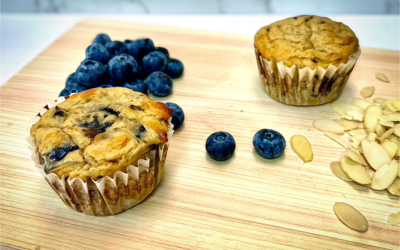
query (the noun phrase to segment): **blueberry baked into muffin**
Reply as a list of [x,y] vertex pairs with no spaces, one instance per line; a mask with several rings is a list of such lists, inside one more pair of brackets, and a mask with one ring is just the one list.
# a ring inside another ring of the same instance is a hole
[[308,16],[304,15],[285,19],[263,27],[257,32],[254,38],[254,44],[261,81],[265,90],[273,99],[286,104],[302,106],[318,105],[334,101],[339,97],[356,62],[360,53],[358,39],[352,30],[342,23],[333,21],[329,18],[316,16]]
[[91,89],[69,97],[63,102],[53,107],[43,114],[38,122],[32,126],[30,133],[39,164],[51,186],[69,206],[78,211],[94,215],[108,215],[121,212],[135,205],[144,199],[158,184],[162,176],[169,141],[172,134],[172,126],[169,121],[174,111],[162,103],[155,102],[144,94],[120,87],[106,89],[100,88]]

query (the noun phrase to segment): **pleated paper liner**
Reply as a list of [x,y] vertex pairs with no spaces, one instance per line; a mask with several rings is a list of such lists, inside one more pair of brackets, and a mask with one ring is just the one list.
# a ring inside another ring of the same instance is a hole
[[[171,141],[173,132],[173,126],[170,118],[168,129],[168,142],[163,145],[157,145],[141,159],[137,161],[137,166],[131,165],[127,167],[124,171],[118,171],[111,177],[107,176],[95,181],[89,178],[85,181],[79,178],[70,180],[68,176],[64,175],[60,179],[55,173],[46,174],[44,170],[44,162],[36,151],[33,138],[30,135],[27,139],[34,163],[39,171],[64,203],[71,208],[77,211],[88,215],[101,216],[114,215],[122,212],[128,210],[142,201],[157,187],[163,175],[164,169],[164,165],[167,154],[169,144]],[[38,115],[31,119],[34,125],[46,111],[68,99],[68,97],[60,97],[55,101],[47,104],[44,108],[39,111]]]
[[319,105],[332,102],[339,98],[355,65],[361,53],[361,49],[352,54],[346,64],[341,64],[337,67],[331,65],[326,69],[318,66],[313,70],[308,67],[300,69],[297,64],[289,68],[282,62],[270,61],[263,57],[256,47],[254,47],[260,76],[261,83],[265,91],[272,99],[285,104],[297,106],[308,106]]

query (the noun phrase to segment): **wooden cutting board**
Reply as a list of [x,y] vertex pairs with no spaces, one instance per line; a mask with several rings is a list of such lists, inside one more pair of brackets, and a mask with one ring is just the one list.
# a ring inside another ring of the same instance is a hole
[[[386,221],[389,214],[400,212],[399,199],[385,191],[374,191],[356,184],[342,181],[331,173],[329,164],[345,154],[343,148],[312,127],[312,121],[317,118],[338,118],[329,105],[313,107],[294,107],[281,104],[268,97],[261,87],[251,37],[87,19],[77,25],[37,57],[1,88],[1,172],[0,177],[1,199],[1,244],[28,249],[304,249],[399,249],[399,227],[389,225]],[[25,141],[30,120],[43,105],[56,98],[63,87],[67,76],[74,71],[85,56],[85,50],[97,33],[108,33],[113,40],[135,39],[146,37],[152,38],[156,45],[168,48],[172,58],[179,58],[185,65],[184,77],[174,81],[173,95],[163,98],[153,98],[158,101],[177,103],[185,110],[186,122],[174,135],[167,159],[164,177],[156,191],[141,204],[123,213],[108,217],[94,217],[81,214],[65,206],[35,168]],[[347,102],[358,96],[362,87],[376,86],[374,97],[399,98],[399,52],[367,49],[363,47],[361,56],[340,99]],[[284,155],[274,160],[268,160],[259,156],[253,148],[252,137],[261,128],[275,129],[284,135],[287,145]],[[205,139],[215,131],[227,131],[233,135],[237,144],[234,156],[226,162],[215,162],[205,153]],[[346,202],[361,211],[369,221],[369,231],[362,233],[352,230],[340,222],[333,212],[334,202]],[[314,161],[304,164],[291,149],[289,139],[296,134],[306,135],[314,149]],[[375,80],[374,72],[384,72],[390,78],[390,84]]]

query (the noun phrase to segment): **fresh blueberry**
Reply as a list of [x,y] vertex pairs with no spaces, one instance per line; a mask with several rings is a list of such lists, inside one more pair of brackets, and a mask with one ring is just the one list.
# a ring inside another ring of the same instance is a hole
[[284,138],[279,132],[269,129],[260,129],[254,136],[253,140],[253,144],[256,150],[262,157],[270,159],[278,157],[284,152],[286,145],[286,143]]
[[103,84],[103,85],[98,86],[98,88],[112,88],[115,86],[107,84]]
[[104,45],[110,42],[111,42],[111,40],[109,36],[105,34],[98,34],[95,38],[93,42],[94,43],[99,43]]
[[144,69],[147,73],[151,73],[157,71],[163,71],[167,64],[167,59],[163,52],[154,51],[149,53],[145,56],[143,57],[142,61],[142,65]]
[[207,138],[206,145],[206,150],[210,157],[215,160],[219,161],[223,161],[229,159],[233,154],[235,150],[236,146],[235,141],[231,134],[224,132],[220,131],[212,134]]
[[174,130],[178,129],[183,123],[185,118],[184,113],[181,107],[174,103],[165,103],[169,108],[174,110],[174,111],[172,115],[172,121],[171,121],[174,126]]
[[76,74],[75,72],[71,74],[67,77],[66,84],[65,83],[66,87],[74,85],[77,85],[78,83],[76,79]]
[[126,39],[124,42],[125,45],[127,46],[127,45],[135,42],[135,40]]
[[113,79],[114,78],[109,77],[106,81],[107,82],[104,84],[109,85],[116,87],[114,86],[120,86],[121,84],[120,82]]
[[150,91],[155,95],[164,97],[169,95],[172,91],[173,85],[173,83],[170,77],[164,73],[159,71],[155,71],[157,72],[154,72],[148,76],[146,82]]
[[170,59],[169,51],[165,48],[163,47],[155,47],[155,51],[157,51],[162,52],[166,57],[168,62]]
[[129,53],[128,47],[122,42],[118,41],[113,41],[106,44],[105,45],[105,46],[109,53],[111,57],[125,53]]
[[98,61],[104,64],[105,64],[109,61],[110,57],[110,55],[108,51],[105,46],[99,43],[93,43],[93,44],[86,48],[86,58],[89,59]]
[[128,88],[136,92],[139,92],[147,95],[148,93],[148,87],[146,83],[143,80],[137,79],[134,80],[130,82],[127,82],[121,85],[123,87]]
[[137,40],[133,43],[128,44],[129,52],[138,62],[141,62],[142,58],[149,53],[155,50],[154,44],[152,40],[148,38],[144,38],[146,39],[141,39]]
[[68,96],[72,94],[74,94],[85,91],[86,89],[86,88],[78,84],[72,84],[67,86],[61,91],[59,96]]
[[106,80],[108,76],[106,67],[101,63],[97,61],[93,60],[85,60],[77,69],[76,74],[76,78],[79,84],[83,85],[85,87],[90,88],[95,87],[104,83]]
[[166,67],[164,70],[164,72],[170,76],[170,77],[174,79],[179,77],[182,75],[184,68],[183,63],[177,59],[173,59],[171,58]]
[[138,63],[138,68],[139,66],[138,73],[136,76],[137,79],[145,80],[149,74],[144,70],[142,64],[140,63]]
[[122,55],[113,56],[108,63],[108,71],[110,75],[114,80],[122,82],[126,82],[132,80],[138,72],[138,65],[136,61],[131,55],[127,54],[120,54]]

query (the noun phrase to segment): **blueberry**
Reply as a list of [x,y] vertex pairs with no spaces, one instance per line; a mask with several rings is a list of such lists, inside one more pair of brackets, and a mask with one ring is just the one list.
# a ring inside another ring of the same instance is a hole
[[168,62],[170,59],[169,51],[165,48],[163,47],[155,47],[155,51],[157,51],[162,52],[166,57]]
[[270,159],[278,157],[284,152],[286,145],[286,143],[284,138],[279,132],[269,129],[260,129],[254,136],[253,140],[253,144],[256,150],[262,157]]
[[149,53],[155,50],[154,44],[152,40],[148,38],[144,38],[146,39],[141,39],[137,40],[133,43],[128,44],[129,52],[138,62],[141,62],[142,58]]
[[75,72],[71,74],[67,77],[66,84],[65,83],[66,87],[74,85],[77,85],[78,83],[76,79],[76,74]]
[[86,90],[86,88],[78,84],[72,84],[67,86],[61,91],[59,96],[69,96],[69,95],[78,93],[82,92]]
[[108,76],[106,67],[101,63],[97,61],[91,60],[85,60],[77,69],[76,74],[76,78],[79,84],[83,85],[85,87],[91,88],[103,84],[106,80]]
[[99,43],[93,43],[93,44],[86,48],[86,59],[89,59],[98,61],[104,64],[105,64],[109,61],[110,57],[110,55],[108,51],[105,46]]
[[107,43],[111,42],[111,40],[109,36],[105,34],[98,34],[95,38],[93,42],[94,43],[99,43],[105,45]]
[[124,82],[132,80],[138,72],[138,65],[136,61],[131,55],[127,54],[123,54],[115,56],[108,62],[108,71],[110,75],[113,79],[117,81]]
[[142,80],[146,79],[149,74],[144,70],[141,63],[138,63],[139,68],[138,70],[138,74],[136,76],[137,79],[141,79]]
[[235,150],[236,146],[235,141],[231,134],[224,132],[220,131],[212,134],[207,138],[206,145],[206,150],[210,157],[215,160],[219,161],[223,161],[229,159],[233,154]]
[[135,40],[126,39],[124,42],[125,45],[127,46],[127,45],[135,42]]
[[52,151],[48,156],[48,158],[52,161],[59,161],[65,157],[69,152],[74,151],[79,149],[79,147],[77,146],[62,146],[64,147],[60,147]]
[[105,82],[106,85],[111,85],[115,87],[116,86],[120,86],[121,84],[121,82],[117,81],[110,77],[106,80],[106,84]]
[[148,76],[146,82],[150,91],[155,95],[158,96],[163,96],[161,97],[167,96],[172,92],[173,84],[173,83],[170,77],[164,73],[159,71],[155,71],[157,72],[154,72]]
[[173,59],[171,58],[166,67],[164,70],[164,72],[170,76],[170,77],[174,79],[179,77],[182,75],[184,68],[183,63],[177,59]]
[[146,83],[143,80],[137,79],[134,80],[130,82],[127,82],[121,85],[121,86],[132,90],[138,92],[142,93],[147,95],[148,93],[148,87]]
[[101,111],[108,113],[112,115],[119,116],[120,112],[112,109],[113,108],[105,107],[104,108],[100,108],[100,112]]
[[125,53],[129,53],[128,47],[122,42],[118,41],[113,41],[106,44],[105,45],[105,46],[109,53],[111,57]]
[[104,85],[99,85],[98,88],[112,88],[115,86],[107,84],[102,84]]
[[146,56],[143,57],[142,61],[142,65],[144,69],[147,73],[151,73],[157,71],[163,71],[167,64],[167,59],[165,55],[161,52],[156,51],[148,53]]
[[174,130],[178,129],[183,123],[185,118],[184,113],[181,107],[176,104],[172,103],[165,103],[168,107],[174,110],[173,114],[172,115],[172,121],[171,121],[174,126]]

